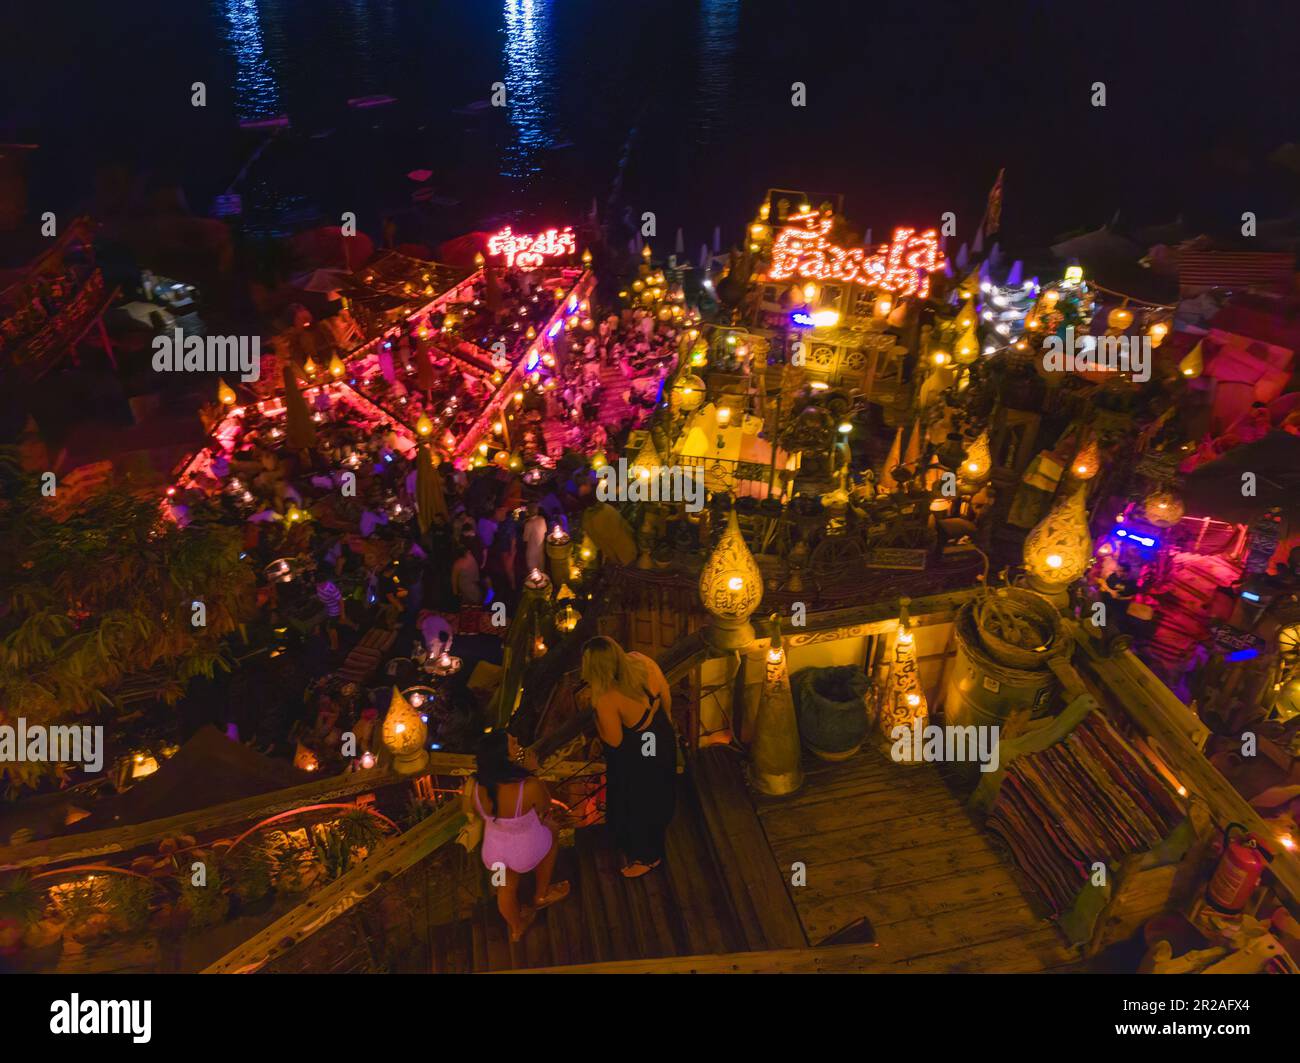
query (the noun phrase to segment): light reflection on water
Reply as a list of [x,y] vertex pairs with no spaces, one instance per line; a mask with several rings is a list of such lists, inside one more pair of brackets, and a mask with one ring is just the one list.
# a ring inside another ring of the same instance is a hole
[[237,117],[242,121],[273,117],[280,113],[280,99],[278,85],[264,48],[258,0],[225,0],[224,11],[227,24],[226,34],[236,66],[234,93]]
[[740,0],[702,0],[699,24],[699,94],[695,112],[697,141],[708,144],[712,134],[729,112],[733,78],[733,63],[740,12]]
[[555,46],[550,33],[551,0],[504,0],[504,35],[505,84],[509,119],[514,131],[514,139],[506,148],[502,173],[506,176],[518,178],[541,172],[538,153],[556,145],[560,139],[555,116],[557,67],[555,59]]

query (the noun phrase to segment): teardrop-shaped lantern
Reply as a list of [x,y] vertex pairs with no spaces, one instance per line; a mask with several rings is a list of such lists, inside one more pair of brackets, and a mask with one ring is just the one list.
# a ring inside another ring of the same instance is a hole
[[1023,559],[1030,586],[1039,592],[1051,595],[1061,595],[1069,585],[1083,576],[1090,558],[1092,545],[1084,499],[1086,486],[1081,483],[1055,505],[1026,538],[1023,548]]
[[749,619],[761,601],[763,590],[761,573],[739,529],[734,508],[728,515],[726,527],[704,566],[699,579],[699,591],[702,605],[714,620],[708,631],[709,640],[716,649],[731,650],[744,648],[754,640],[755,634]]
[[395,686],[383,724],[381,734],[385,746],[394,756],[394,766],[400,774],[418,774],[427,767],[428,754],[424,747],[427,736],[427,727],[417,711],[406,699]]

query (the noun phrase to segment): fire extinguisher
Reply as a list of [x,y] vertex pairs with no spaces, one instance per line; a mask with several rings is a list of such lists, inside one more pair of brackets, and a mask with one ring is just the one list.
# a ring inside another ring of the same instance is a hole
[[[1260,847],[1256,838],[1247,832],[1247,827],[1238,823],[1229,823],[1224,830],[1222,855],[1206,890],[1207,901],[1211,907],[1224,914],[1238,915],[1243,912],[1260,881],[1265,867],[1272,855]],[[1234,827],[1243,832],[1240,838],[1234,839],[1231,835]]]

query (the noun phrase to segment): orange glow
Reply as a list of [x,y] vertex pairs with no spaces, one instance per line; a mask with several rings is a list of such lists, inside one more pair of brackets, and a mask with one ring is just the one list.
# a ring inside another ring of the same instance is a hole
[[929,274],[943,268],[944,257],[938,243],[937,231],[932,229],[919,234],[914,229],[901,227],[895,230],[891,243],[882,245],[871,255],[863,248],[847,249],[836,246],[827,239],[832,223],[832,218],[814,212],[790,215],[791,224],[781,230],[773,245],[770,276],[774,281],[796,277],[849,282],[893,292],[903,296],[927,296],[930,289]]
[[562,230],[550,229],[538,235],[530,236],[515,234],[508,225],[489,239],[488,248],[490,254],[505,257],[507,265],[527,271],[543,265],[546,259],[576,254],[576,239],[571,226]]

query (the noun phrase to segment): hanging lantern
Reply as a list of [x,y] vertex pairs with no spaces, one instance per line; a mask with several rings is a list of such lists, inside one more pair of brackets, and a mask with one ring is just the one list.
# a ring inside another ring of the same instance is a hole
[[1162,486],[1148,494],[1143,502],[1143,510],[1147,521],[1158,527],[1166,528],[1177,524],[1184,514],[1185,508],[1182,502],[1171,489]]
[[984,430],[971,445],[959,469],[958,478],[963,487],[977,487],[989,479],[992,469],[992,458],[987,430]]
[[566,603],[562,609],[555,616],[555,628],[562,633],[569,633],[576,629],[581,616],[572,605]]
[[336,379],[342,378],[346,371],[346,367],[336,352],[332,357],[328,367],[330,375]]
[[700,377],[693,373],[689,373],[682,376],[674,386],[672,396],[683,412],[692,412],[700,406],[705,396],[705,383]]
[[389,708],[382,726],[382,739],[385,746],[394,756],[394,766],[400,774],[411,775],[423,772],[427,766],[428,756],[425,746],[427,735],[427,727],[417,711],[402,695],[398,688],[394,686]]
[[1148,331],[1152,344],[1152,348],[1159,347],[1167,335],[1170,327],[1164,322],[1157,322],[1152,325]]
[[422,437],[428,437],[432,432],[434,427],[432,422],[426,414],[422,413],[416,423],[416,431]]
[[979,343],[973,319],[971,323],[959,340],[954,351],[954,358],[960,365],[969,365],[975,362],[979,355]]
[[1091,551],[1091,541],[1084,502],[1085,486],[1080,483],[1077,488],[1055,505],[1026,538],[1023,548],[1023,558],[1029,585],[1035,590],[1057,599],[1065,598],[1065,590],[1085,573]]
[[1179,371],[1184,378],[1193,379],[1200,377],[1204,369],[1202,350],[1202,343],[1198,342],[1186,356],[1179,362]]
[[309,355],[304,363],[303,368],[308,377],[312,377],[316,374],[318,367],[310,355]]
[[225,406],[233,406],[237,400],[237,396],[234,390],[221,378],[217,393],[218,401]]
[[592,260],[592,254],[590,249],[584,249],[581,256],[581,261],[585,267],[590,267]]
[[708,640],[716,649],[731,650],[745,648],[754,640],[755,634],[749,619],[762,598],[763,586],[761,573],[743,538],[734,509],[729,512],[724,532],[708,558],[699,578],[699,592],[702,604],[713,620],[707,631]]
[[1133,323],[1133,314],[1124,304],[1108,312],[1107,321],[1108,328],[1122,332],[1128,329]]
[[1098,472],[1101,460],[1099,446],[1095,439],[1090,438],[1080,447],[1073,460],[1071,468],[1072,473],[1077,479],[1084,480],[1092,479]]

